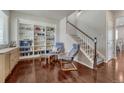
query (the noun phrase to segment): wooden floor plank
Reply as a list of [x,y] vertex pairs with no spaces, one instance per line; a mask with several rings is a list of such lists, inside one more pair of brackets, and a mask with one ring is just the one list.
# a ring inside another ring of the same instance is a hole
[[91,69],[90,69],[83,65],[79,63],[75,62],[73,63],[76,65],[77,69],[77,71],[63,71],[61,70],[59,62],[54,62],[51,64],[47,64],[46,60],[45,59],[39,60],[38,59],[32,60],[34,59],[27,60],[23,60],[18,63],[9,77],[6,79],[6,83],[96,83],[109,83],[124,82],[124,53],[120,54],[118,54],[117,60],[112,60],[106,64],[103,64],[99,65],[97,70],[95,71]]

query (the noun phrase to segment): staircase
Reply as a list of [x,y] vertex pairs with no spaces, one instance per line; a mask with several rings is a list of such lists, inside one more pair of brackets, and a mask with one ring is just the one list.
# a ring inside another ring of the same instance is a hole
[[77,35],[71,34],[68,33],[71,38],[79,44],[80,44],[80,50],[91,63],[92,64],[92,68],[95,69],[97,66],[99,64],[103,62],[104,62],[104,57],[97,49],[97,38],[95,38],[97,37],[93,38],[85,33],[80,29],[73,24],[69,21],[67,19],[67,24],[68,24],[74,28],[76,29],[74,30],[78,32],[75,32],[79,34],[78,35],[76,34]]

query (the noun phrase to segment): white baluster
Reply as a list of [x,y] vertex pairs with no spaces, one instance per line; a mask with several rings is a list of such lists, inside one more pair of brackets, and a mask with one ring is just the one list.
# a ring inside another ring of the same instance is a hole
[[90,53],[89,46],[89,37],[87,40],[88,45],[87,50],[88,57],[89,55],[90,57],[90,55],[89,51]]

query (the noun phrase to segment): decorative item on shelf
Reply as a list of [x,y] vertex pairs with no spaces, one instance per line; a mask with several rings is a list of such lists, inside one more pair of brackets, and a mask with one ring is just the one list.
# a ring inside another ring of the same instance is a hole
[[42,33],[40,34],[43,36],[46,34]]
[[12,41],[9,43],[9,47],[16,47],[16,41]]
[[34,36],[37,37],[37,33],[34,33]]
[[20,30],[24,30],[31,31],[32,29],[31,25],[24,24],[20,23],[20,27],[19,28]]
[[54,31],[54,28],[52,28],[50,29]]
[[54,40],[54,38],[47,38],[47,40]]
[[29,27],[27,27],[26,30],[31,30],[31,28]]
[[43,27],[43,32],[45,32],[45,29]]
[[21,30],[26,29],[23,27],[18,28]]
[[37,33],[38,36],[41,36],[41,33]]
[[20,46],[32,46],[32,40],[24,39],[26,40],[20,40]]
[[41,26],[37,25],[34,25],[34,31],[37,32],[41,31],[42,30]]

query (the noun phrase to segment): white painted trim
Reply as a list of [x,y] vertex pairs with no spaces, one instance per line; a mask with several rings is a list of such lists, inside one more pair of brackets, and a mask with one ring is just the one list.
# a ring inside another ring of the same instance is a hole
[[113,59],[117,59],[117,57],[113,57],[113,58],[106,60],[105,63],[106,63]]
[[87,55],[83,50],[82,48],[80,49],[83,53],[88,59],[90,61],[93,63],[92,59],[88,56]]
[[[83,50],[81,47],[80,49],[83,53],[88,59],[90,61],[93,63],[93,62],[89,56],[87,56],[87,55]],[[78,42],[74,39],[69,35],[75,42]]]
[[92,67],[88,65],[83,62],[76,59],[73,61],[75,61],[81,64],[86,66],[87,67],[91,69],[93,69],[93,65]]

